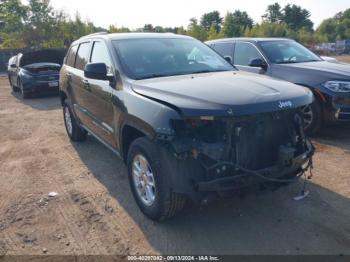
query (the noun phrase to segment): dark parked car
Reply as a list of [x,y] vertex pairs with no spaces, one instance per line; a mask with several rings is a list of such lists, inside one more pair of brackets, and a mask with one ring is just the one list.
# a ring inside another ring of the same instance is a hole
[[350,65],[339,63],[331,63],[324,60],[300,44],[291,39],[257,38],[234,38],[230,39],[223,39],[207,42],[207,44],[231,62],[240,70],[262,74],[285,80],[290,82],[308,87],[314,94],[316,99],[312,105],[304,108],[304,119],[307,131],[311,133],[317,132],[325,122],[329,122],[337,120],[344,121],[350,121]]
[[255,184],[266,182],[283,184],[294,181],[306,171],[311,163],[313,147],[304,134],[301,109],[313,101],[312,92],[303,87],[257,75],[238,71],[224,59],[206,45],[190,37],[167,34],[151,34],[135,33],[110,35],[101,33],[84,37],[73,43],[66,57],[60,73],[60,93],[66,130],[72,141],[84,141],[88,132],[127,162],[130,185],[137,203],[144,214],[155,220],[161,220],[172,216],[184,206],[186,199],[191,199],[197,203]]
[[58,93],[59,85],[59,72],[62,65],[65,54],[62,50],[48,49],[43,49],[45,50],[33,51],[18,55],[10,59],[8,69],[9,80],[13,91],[20,91],[23,98],[27,98],[29,95],[39,93]]

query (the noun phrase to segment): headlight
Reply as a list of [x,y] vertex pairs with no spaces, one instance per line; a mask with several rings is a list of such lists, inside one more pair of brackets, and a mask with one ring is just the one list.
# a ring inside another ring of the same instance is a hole
[[325,83],[324,82],[323,86],[328,89],[334,92],[342,92],[342,93],[346,92],[350,92],[350,82],[340,81],[329,81]]

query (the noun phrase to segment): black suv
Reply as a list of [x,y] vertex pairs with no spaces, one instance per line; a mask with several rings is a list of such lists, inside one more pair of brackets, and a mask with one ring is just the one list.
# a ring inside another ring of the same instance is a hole
[[127,162],[129,179],[133,194],[141,210],[151,219],[160,220],[170,217],[184,206],[186,199],[191,199],[197,203],[255,184],[266,182],[282,184],[296,180],[310,167],[313,149],[303,132],[302,108],[312,102],[313,96],[310,90],[286,82],[274,80],[266,77],[238,71],[224,59],[206,45],[190,37],[170,34],[135,33],[117,34],[105,34],[101,33],[84,37],[73,43],[66,57],[60,73],[60,93],[67,133],[72,141],[84,141],[88,133],[95,137]]
[[325,122],[342,121],[350,121],[350,65],[339,63],[331,63],[324,60],[294,40],[281,38],[230,38],[211,41],[206,43],[236,66],[239,70],[261,74],[263,74],[287,81],[310,88],[314,94],[316,98],[312,104],[304,108],[304,118],[306,131],[311,134],[317,132]]

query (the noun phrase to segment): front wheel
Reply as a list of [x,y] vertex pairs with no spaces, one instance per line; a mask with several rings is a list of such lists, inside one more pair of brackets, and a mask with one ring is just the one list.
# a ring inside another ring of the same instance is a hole
[[66,131],[70,139],[75,142],[78,142],[86,140],[87,134],[87,132],[78,125],[76,120],[73,115],[69,105],[66,100],[63,105],[63,112],[64,120]]
[[147,138],[143,137],[135,140],[130,147],[127,160],[129,180],[133,195],[141,211],[149,218],[156,221],[161,221],[172,217],[183,208],[186,200],[185,196],[171,191],[171,181],[168,168],[164,165],[160,155],[158,146]]
[[320,103],[316,98],[315,100],[312,104],[308,105],[303,108],[303,115],[305,127],[305,132],[310,135],[317,133],[321,128],[323,123],[323,118],[322,109]]

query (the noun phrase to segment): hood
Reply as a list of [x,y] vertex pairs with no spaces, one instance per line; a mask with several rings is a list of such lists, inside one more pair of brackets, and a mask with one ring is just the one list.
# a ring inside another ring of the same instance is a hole
[[270,112],[289,109],[303,106],[311,103],[313,99],[313,95],[308,89],[283,81],[275,80],[268,77],[258,75],[244,72],[220,72],[157,78],[135,81],[132,85],[133,90],[138,94],[163,103],[178,109],[183,116],[238,116]]
[[323,83],[327,81],[334,80],[342,80],[346,81],[350,80],[350,65],[341,63],[332,63],[325,61],[321,61],[317,62],[298,63],[290,64],[276,64],[272,65],[272,76],[285,80],[290,82],[313,87],[319,87]]
[[19,66],[21,67],[25,67],[23,66],[39,63],[52,63],[62,65],[65,54],[66,53],[62,50],[50,49],[45,49],[41,50],[35,51],[25,53],[21,55],[20,59],[20,63]]
[[319,61],[317,62],[296,63],[292,64],[281,64],[280,66],[286,67],[289,68],[298,68],[302,70],[317,70],[323,72],[334,74],[343,75],[350,77],[350,66],[349,64],[341,63],[331,63],[327,61]]

